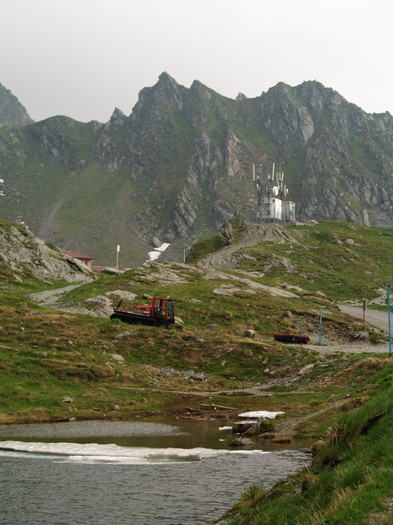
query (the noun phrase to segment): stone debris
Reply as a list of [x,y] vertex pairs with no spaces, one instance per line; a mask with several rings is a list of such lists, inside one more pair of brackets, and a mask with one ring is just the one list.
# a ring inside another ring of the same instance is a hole
[[130,336],[130,332],[127,330],[121,333],[116,335],[115,338],[116,340],[120,340],[125,338],[126,337]]
[[110,357],[120,363],[124,363],[125,360],[124,359],[121,355],[117,354],[109,354]]
[[137,294],[123,290],[112,290],[114,291],[109,291],[105,292],[105,296],[110,296],[108,297],[114,296],[119,299],[124,300],[133,301],[137,298]]

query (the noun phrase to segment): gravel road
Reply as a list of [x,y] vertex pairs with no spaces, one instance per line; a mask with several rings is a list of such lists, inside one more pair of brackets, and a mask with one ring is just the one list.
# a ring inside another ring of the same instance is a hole
[[47,305],[54,305],[61,296],[61,295],[78,287],[80,284],[75,285],[71,285],[61,288],[43,291],[44,292],[38,292],[26,295],[28,298],[39,303]]
[[365,342],[341,343],[326,341],[325,342],[322,336],[322,345],[312,343],[303,347],[309,349],[314,350],[323,355],[333,354],[341,352],[350,353],[376,353],[389,355],[389,343],[372,344]]

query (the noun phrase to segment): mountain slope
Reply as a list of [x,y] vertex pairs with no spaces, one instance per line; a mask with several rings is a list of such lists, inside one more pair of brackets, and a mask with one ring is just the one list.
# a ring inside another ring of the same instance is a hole
[[317,82],[307,82],[295,87],[280,83],[253,100],[240,95],[234,100],[223,97],[196,80],[188,90],[164,72],[155,86],[142,89],[137,103],[128,117],[116,108],[108,124],[93,122],[84,124],[65,117],[54,117],[25,127],[0,129],[0,177],[5,181],[0,213],[3,219],[15,222],[25,221],[34,233],[64,248],[87,253],[96,258],[98,264],[114,264],[116,245],[121,244],[120,264],[127,266],[145,261],[153,243],[172,243],[165,255],[171,259],[183,258],[183,237],[186,236],[186,249],[197,240],[212,234],[231,216],[255,219],[256,196],[251,177],[251,167],[257,155],[264,171],[270,171],[273,161],[285,171],[291,199],[296,201],[299,217],[353,221],[378,226],[393,226],[393,118],[389,113],[370,115],[348,102],[336,92]]

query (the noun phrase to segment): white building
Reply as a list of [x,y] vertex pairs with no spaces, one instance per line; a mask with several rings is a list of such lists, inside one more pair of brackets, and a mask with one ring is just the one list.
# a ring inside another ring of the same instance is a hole
[[296,206],[295,202],[291,201],[284,201],[286,200],[282,201],[283,209],[283,215],[285,222],[295,222],[296,220]]
[[288,190],[284,182],[284,172],[280,171],[275,172],[275,164],[273,163],[272,173],[262,173],[262,165],[258,164],[256,167],[253,163],[253,180],[257,189],[258,202],[257,221],[261,223],[268,222],[284,222],[295,221],[295,216],[296,206],[294,202],[287,200]]

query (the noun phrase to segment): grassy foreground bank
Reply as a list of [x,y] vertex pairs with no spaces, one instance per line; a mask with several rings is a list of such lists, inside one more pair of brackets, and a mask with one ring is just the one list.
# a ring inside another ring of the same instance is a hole
[[369,393],[369,400],[355,411],[341,416],[335,420],[329,429],[327,440],[316,441],[313,451],[313,460],[311,466],[297,475],[281,481],[268,491],[259,486],[253,486],[243,495],[242,499],[231,511],[222,523],[234,525],[246,524],[315,525],[329,524],[333,525],[352,524],[393,524],[393,450],[391,430],[393,426],[393,367],[390,363],[373,376],[371,380],[373,385]]

